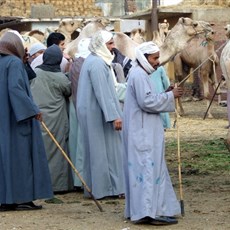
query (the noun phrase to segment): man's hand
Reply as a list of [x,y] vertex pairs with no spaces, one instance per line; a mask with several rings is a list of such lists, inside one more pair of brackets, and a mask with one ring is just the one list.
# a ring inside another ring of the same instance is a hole
[[35,115],[35,119],[40,121],[41,123],[42,119],[42,113],[39,113]]
[[181,87],[177,87],[172,90],[172,91],[174,95],[174,98],[178,98],[182,96],[183,94],[183,89]]
[[122,130],[122,120],[121,119],[117,119],[113,121],[113,123],[115,130]]

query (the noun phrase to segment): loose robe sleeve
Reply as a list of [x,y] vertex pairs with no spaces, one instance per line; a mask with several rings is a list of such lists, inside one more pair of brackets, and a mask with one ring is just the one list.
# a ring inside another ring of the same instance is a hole
[[119,103],[116,94],[115,88],[110,70],[108,66],[102,62],[97,62],[91,69],[90,76],[92,84],[93,90],[94,88],[95,95],[102,110],[105,118],[106,122],[110,122],[120,118],[120,114],[117,108]]
[[63,76],[62,75],[58,83],[58,87],[62,92],[65,97],[67,97],[71,96],[72,91],[71,88],[71,81],[67,78],[69,77]]
[[140,70],[136,72],[134,77],[132,78],[133,82],[132,88],[133,87],[135,88],[134,92],[136,93],[137,102],[141,109],[147,112],[152,113],[166,112],[170,112],[174,111],[175,107],[175,105],[174,96],[172,91],[166,93],[162,93],[158,94],[154,93],[152,89],[151,84],[149,77],[144,71]]
[[8,86],[9,96],[13,112],[15,115],[17,122],[27,119],[34,116],[39,113],[39,111],[38,107],[34,104],[30,91],[29,86],[28,77],[24,68],[23,63],[19,60],[14,60],[13,62],[8,69]]

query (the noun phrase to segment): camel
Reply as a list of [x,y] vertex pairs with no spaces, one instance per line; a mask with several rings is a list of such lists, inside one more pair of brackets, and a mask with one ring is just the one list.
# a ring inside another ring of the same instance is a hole
[[[198,35],[189,41],[186,47],[179,53],[174,57],[174,63],[175,77],[176,81],[180,82],[187,76],[190,74],[191,68],[196,69],[200,66],[199,71],[200,78],[203,86],[204,96],[207,100],[207,109],[211,101],[210,100],[209,83],[210,81],[214,89],[218,86],[218,81],[215,72],[216,68],[219,63],[219,59],[215,51],[214,46],[214,31],[211,31],[205,35]],[[180,115],[184,115],[184,111],[181,100],[179,98]],[[208,117],[211,118],[213,117],[210,110],[208,112]],[[181,84],[182,87],[185,84]],[[219,92],[217,90],[217,95]]]
[[[31,45],[35,43],[39,43],[40,41],[36,38],[32,36],[30,36],[26,34],[21,34],[21,36],[23,40],[23,44],[24,48],[27,48],[25,49],[29,50]],[[6,28],[0,31],[0,37],[6,32],[12,30],[11,28]]]
[[227,138],[226,142],[229,150],[230,150],[230,24],[229,24],[225,26],[226,34],[226,35],[228,39],[226,44],[223,49],[221,53],[220,60],[220,66],[224,77],[226,82],[227,90],[227,111],[229,124],[228,129]]
[[[197,34],[205,32],[211,31],[212,29],[209,23],[202,21],[195,21],[189,18],[180,17],[176,24],[171,30],[166,38],[164,43],[160,47],[160,62],[162,66],[169,61],[173,57],[184,48],[189,40]],[[66,48],[64,52],[72,57],[73,57],[77,51],[77,45],[79,41],[83,38],[92,36],[96,31],[100,30],[105,28],[108,24],[103,23],[100,21],[91,22],[84,27],[77,38],[68,44],[67,44]],[[135,59],[135,48],[139,45],[125,34],[121,32],[115,32],[114,37],[115,47],[124,55],[133,60]]]
[[165,39],[169,32],[170,32],[169,27],[169,23],[167,22],[167,18],[166,20],[165,18],[163,23],[158,23],[159,35],[162,42],[164,42]]
[[[171,30],[167,37],[165,39],[164,43],[159,47],[160,49],[160,64],[163,65],[169,61],[170,60],[185,47],[188,41],[190,40],[197,34],[205,32],[212,31],[212,29],[209,23],[202,21],[195,21],[189,18],[185,18],[181,17],[176,24]],[[138,44],[126,35],[120,32],[119,33],[115,33],[114,37],[115,45],[120,52],[131,59],[135,59],[135,48]]]
[[146,41],[146,34],[145,30],[144,30],[140,28],[137,28],[133,29],[130,33],[130,38],[139,44],[140,44]]
[[[54,32],[58,32],[63,34],[65,37],[65,43],[67,44],[72,41],[72,34],[76,31],[81,28],[82,24],[82,20],[67,18],[63,18],[59,23],[58,27],[50,27],[46,28],[44,34],[45,40],[46,40],[50,33]],[[84,19],[83,20],[84,22]]]
[[34,37],[39,41],[42,43],[45,43],[45,35],[42,31],[38,30],[30,30],[32,31],[23,32],[19,33],[26,36]]
[[82,38],[91,37],[96,31],[104,29],[108,26],[110,25],[110,20],[106,18],[99,18],[92,20],[86,24],[84,28],[82,30],[77,38],[70,42],[71,43],[66,44],[66,47],[64,51],[67,54],[72,57],[74,57],[76,52],[77,52],[77,45],[78,43]]

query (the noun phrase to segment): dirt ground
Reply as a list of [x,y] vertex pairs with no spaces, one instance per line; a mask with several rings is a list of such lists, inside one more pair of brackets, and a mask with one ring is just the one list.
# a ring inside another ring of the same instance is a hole
[[[44,209],[36,211],[0,212],[0,230],[29,230],[33,229],[46,230],[127,230],[144,230],[151,229],[184,230],[230,230],[230,172],[223,174],[217,172],[216,174],[208,175],[183,175],[182,181],[189,179],[190,183],[183,183],[183,197],[185,208],[185,217],[178,217],[178,225],[164,226],[135,225],[123,218],[124,204],[124,200],[120,199],[106,200],[99,201],[104,211],[100,212],[96,205],[92,200],[83,198],[83,193],[76,192],[55,196],[65,202],[61,204],[49,204],[42,201],[36,201],[37,204],[42,204]],[[181,141],[185,141],[195,140],[200,141],[210,139],[218,139],[226,137],[227,113],[226,107],[220,107],[215,102],[212,108],[214,119],[203,119],[206,106],[203,100],[198,102],[184,102],[186,115],[178,120]],[[166,143],[176,137],[176,133],[173,129],[166,132]],[[169,170],[173,183],[177,185],[177,170]],[[175,185],[175,190],[179,196],[179,189]],[[187,153],[181,153],[182,155]]]

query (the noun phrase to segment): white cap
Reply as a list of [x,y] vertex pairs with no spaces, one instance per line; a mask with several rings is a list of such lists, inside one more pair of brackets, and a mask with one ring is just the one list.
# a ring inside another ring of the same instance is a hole
[[31,56],[42,50],[45,50],[47,48],[44,44],[40,43],[36,43],[32,45],[31,46],[29,50],[29,55]]

